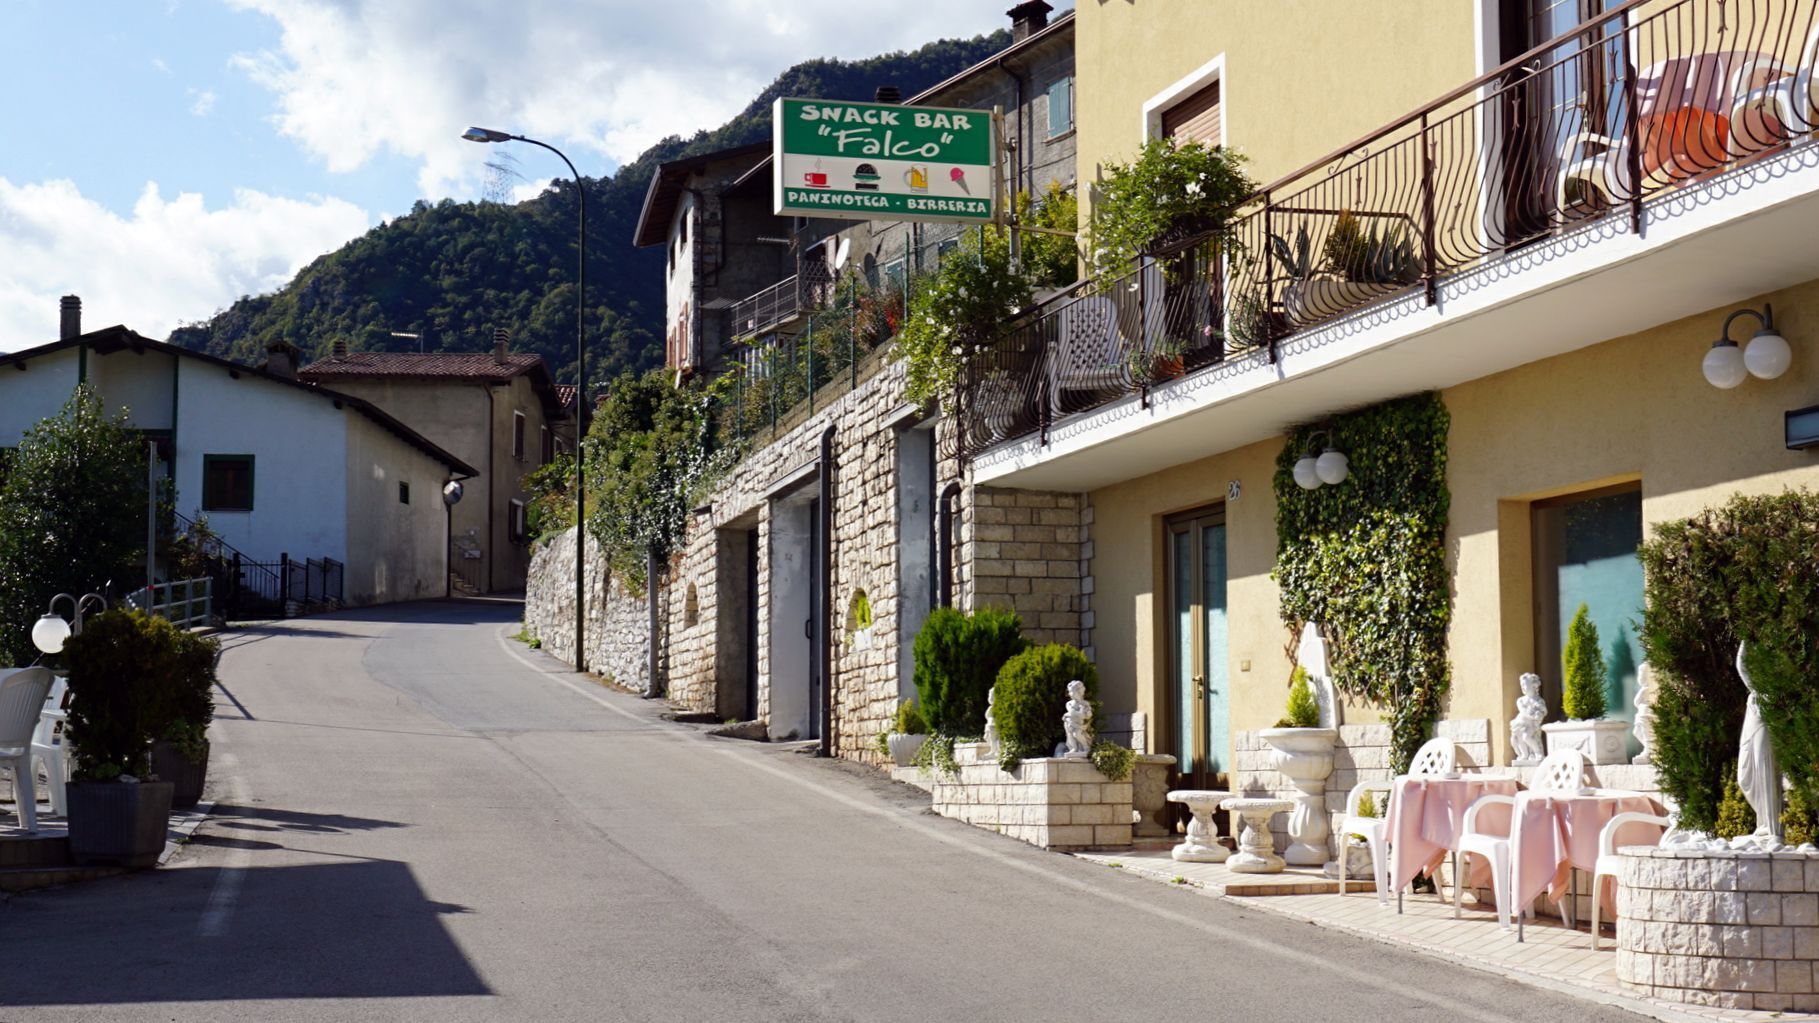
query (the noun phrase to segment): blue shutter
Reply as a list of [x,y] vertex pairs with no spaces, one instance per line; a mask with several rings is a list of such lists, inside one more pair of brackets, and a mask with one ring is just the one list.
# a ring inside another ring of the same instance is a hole
[[1059,79],[1047,89],[1048,105],[1048,137],[1052,138],[1071,130],[1074,124],[1072,104],[1073,77]]

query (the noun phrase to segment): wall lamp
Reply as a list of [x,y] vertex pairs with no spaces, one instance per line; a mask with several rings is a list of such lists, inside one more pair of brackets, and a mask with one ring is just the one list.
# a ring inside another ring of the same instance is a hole
[[[1337,486],[1349,476],[1349,465],[1347,457],[1332,445],[1331,431],[1321,430],[1310,435],[1306,451],[1293,467],[1293,479],[1302,489],[1313,490],[1324,484]],[[1328,439],[1323,451],[1316,458],[1314,439],[1323,435]]]
[[[1705,378],[1715,388],[1728,389],[1738,387],[1749,375],[1766,380],[1779,378],[1791,365],[1791,347],[1773,326],[1772,305],[1765,303],[1761,313],[1748,307],[1731,312],[1724,322],[1721,335],[1704,357],[1702,367]],[[1743,316],[1753,317],[1759,321],[1760,327],[1743,349],[1728,335],[1734,321]]]
[[[102,610],[106,609],[106,599],[97,594],[91,593],[78,598],[66,593],[60,593],[51,598],[47,611],[32,627],[30,637],[35,647],[45,654],[52,655],[60,653],[71,634],[81,634],[85,612],[92,604]],[[68,600],[73,606],[73,626],[55,612],[58,600]]]

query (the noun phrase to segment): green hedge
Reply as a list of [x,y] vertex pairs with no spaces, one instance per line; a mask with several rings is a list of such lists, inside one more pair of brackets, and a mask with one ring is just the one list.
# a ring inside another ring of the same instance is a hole
[[175,628],[169,621],[137,611],[115,610],[88,618],[82,634],[70,637],[63,651],[70,686],[69,740],[82,751],[75,772],[77,781],[106,781],[127,773],[144,779],[150,743],[157,738],[175,740],[186,757],[199,761],[213,708],[211,688],[215,678],[216,642]]
[[[1279,455],[1274,483],[1277,506],[1277,565],[1273,573],[1281,592],[1280,612],[1290,632],[1290,649],[1307,621],[1320,622],[1327,638],[1335,688],[1387,709],[1392,723],[1392,765],[1402,772],[1437,720],[1450,679],[1446,642],[1452,609],[1444,537],[1451,498],[1446,481],[1449,414],[1438,394],[1427,393],[1393,401],[1293,431]],[[1340,484],[1304,491],[1291,475],[1315,431],[1330,430],[1332,444],[1349,458],[1350,476]]]
[[1646,605],[1641,636],[1657,684],[1653,752],[1664,792],[1677,801],[1682,826],[1710,831],[1718,826],[1722,797],[1734,767],[1747,692],[1733,665],[1739,641],[1748,641],[1747,664],[1761,694],[1762,710],[1778,760],[1804,806],[1819,805],[1819,655],[1819,495],[1804,489],[1770,496],[1740,496],[1690,518],[1658,525],[1640,553],[1646,572]]
[[1029,644],[1021,636],[1021,618],[1009,610],[987,607],[968,615],[948,607],[933,610],[915,638],[913,679],[923,717],[933,732],[949,736],[976,736],[983,733],[987,697],[1003,664]]
[[1024,758],[1052,756],[1056,747],[1065,740],[1064,715],[1069,697],[1066,689],[1071,680],[1083,681],[1093,713],[1090,727],[1096,732],[1102,725],[1102,709],[1098,699],[1098,675],[1095,667],[1077,647],[1053,643],[1023,651],[1008,660],[997,674],[993,716],[1002,748],[1000,764],[1010,771]]

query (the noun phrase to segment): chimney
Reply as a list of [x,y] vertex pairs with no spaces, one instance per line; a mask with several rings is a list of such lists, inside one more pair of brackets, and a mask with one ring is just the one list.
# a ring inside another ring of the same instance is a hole
[[1023,40],[1046,27],[1048,23],[1048,15],[1053,6],[1043,0],[1026,0],[1005,12],[1012,20],[1012,44]]
[[287,341],[277,341],[267,347],[267,360],[262,368],[266,373],[287,379],[296,379],[299,349]]
[[81,326],[81,299],[75,295],[65,295],[60,300],[60,340],[67,340],[78,336],[82,333]]
[[333,341],[331,348],[331,357],[335,359],[341,359],[346,357],[349,353],[348,342],[343,338],[339,338]]
[[890,85],[885,85],[876,87],[874,101],[880,104],[901,104],[903,95],[898,87]]
[[503,365],[508,363],[508,357],[510,337],[510,332],[505,328],[496,328],[493,332],[493,356],[496,363]]

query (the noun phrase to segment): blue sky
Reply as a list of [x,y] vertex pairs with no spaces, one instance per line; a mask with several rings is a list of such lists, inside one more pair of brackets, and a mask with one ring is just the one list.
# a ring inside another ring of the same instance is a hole
[[[665,134],[686,134],[724,122],[787,65],[814,56],[860,57],[1000,27],[1007,0],[926,0],[856,13],[848,0],[697,0],[654,4],[629,0],[0,0],[0,95],[6,96],[6,146],[0,150],[0,351],[22,348],[54,338],[58,295],[80,294],[90,328],[121,322],[157,338],[181,322],[205,318],[240,295],[274,290],[309,261],[422,198],[481,195],[492,150],[456,138],[470,122],[521,131],[558,144],[586,174],[605,174]],[[547,154],[527,149],[516,154],[527,194],[561,170]]]

